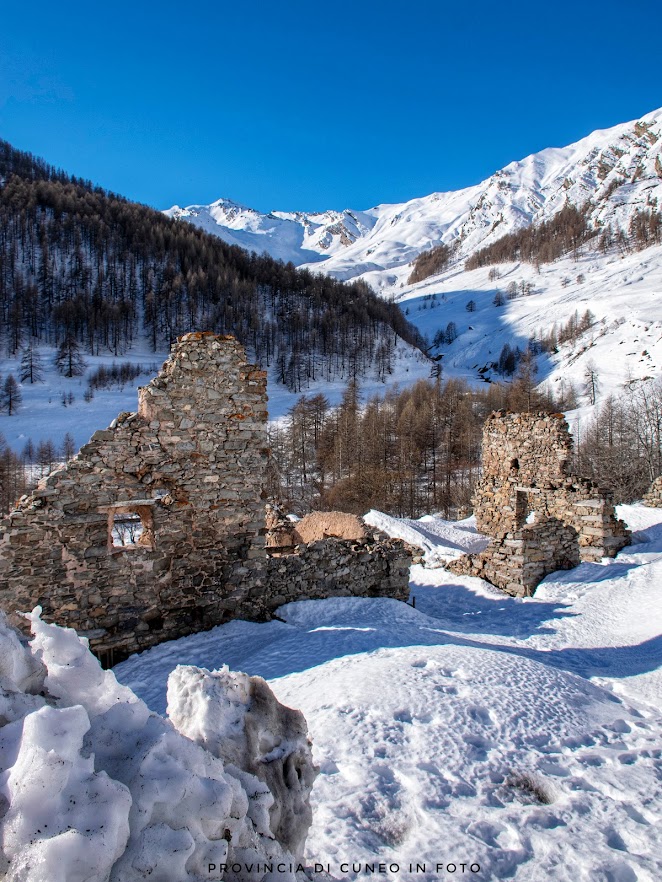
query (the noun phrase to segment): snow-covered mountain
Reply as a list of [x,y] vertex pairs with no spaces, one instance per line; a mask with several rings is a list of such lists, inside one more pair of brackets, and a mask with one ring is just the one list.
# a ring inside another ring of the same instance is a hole
[[662,202],[662,108],[632,122],[595,132],[568,147],[547,149],[506,166],[478,185],[453,192],[437,193],[398,204],[385,204],[363,211],[329,211],[318,214],[275,212],[266,215],[223,198],[207,206],[195,205],[183,209],[176,206],[166,211],[167,216],[184,218],[231,243],[288,260],[296,264],[310,264],[341,279],[364,278],[384,293],[404,283],[411,272],[410,263],[423,251],[442,242],[458,245],[458,261],[507,233],[546,220],[568,203],[581,206],[591,199],[590,223],[627,229],[634,210]]
[[[274,213],[266,216],[223,200],[208,206],[174,207],[167,214],[186,218],[229,241],[272,254],[346,280],[362,278],[381,294],[395,299],[430,341],[452,321],[457,327],[458,340],[434,351],[443,354],[444,373],[474,379],[495,377],[490,367],[506,343],[524,348],[531,336],[567,322],[575,311],[590,311],[596,319],[590,331],[577,341],[562,345],[554,355],[539,359],[539,380],[554,383],[573,382],[580,388],[589,361],[594,363],[601,378],[599,398],[621,390],[626,381],[658,376],[662,369],[662,244],[656,244],[639,251],[614,244],[600,251],[598,235],[579,252],[537,267],[519,261],[465,272],[466,258],[507,234],[548,220],[568,204],[585,209],[588,223],[595,231],[627,232],[636,211],[662,207],[662,108],[632,122],[595,132],[568,147],[547,149],[510,164],[476,186],[361,211],[329,212],[317,215]],[[421,253],[441,243],[455,248],[449,266],[441,272],[410,286],[412,263]],[[510,299],[505,295],[513,283],[529,295]],[[498,291],[505,302],[498,306],[493,302]],[[466,307],[472,300],[476,308],[468,313]]]
[[268,214],[264,214],[228,199],[222,198],[208,205],[193,205],[183,209],[175,205],[164,213],[170,217],[184,219],[232,244],[260,253],[266,252],[276,258],[299,265],[321,261],[368,235],[376,221],[371,212],[331,211],[316,213],[274,211]]

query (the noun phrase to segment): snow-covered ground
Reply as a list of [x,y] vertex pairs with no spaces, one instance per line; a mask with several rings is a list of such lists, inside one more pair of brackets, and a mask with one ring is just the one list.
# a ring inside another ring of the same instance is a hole
[[[114,672],[156,711],[164,712],[166,676],[179,663],[215,668],[224,665],[266,677],[280,701],[305,712],[321,772],[313,791],[314,819],[306,850],[307,863],[321,865],[336,878],[360,879],[367,875],[366,865],[386,864],[385,878],[430,880],[462,875],[483,880],[511,879],[522,882],[657,882],[662,876],[662,767],[662,673],[662,512],[636,505],[618,509],[634,532],[634,543],[616,558],[548,576],[531,599],[511,599],[477,578],[455,576],[437,566],[412,568],[411,593],[415,608],[391,600],[350,598],[292,603],[278,610],[282,620],[261,624],[235,621],[208,632],[156,647],[119,665]],[[474,550],[480,541],[470,521],[449,524],[430,517],[404,523],[373,511],[369,519],[392,534],[419,540],[433,564],[463,548]]]

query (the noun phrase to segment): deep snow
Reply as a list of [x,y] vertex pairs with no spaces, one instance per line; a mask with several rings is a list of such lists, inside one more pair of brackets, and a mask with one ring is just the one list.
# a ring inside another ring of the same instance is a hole
[[[279,732],[281,716],[264,686],[259,709],[247,709],[251,686],[246,675],[178,667],[168,682],[169,721],[155,714],[125,686],[119,685],[111,671],[103,671],[75,631],[42,622],[39,607],[30,616],[34,638],[27,648],[0,618],[0,877],[11,882],[191,882],[213,879],[235,882],[294,882],[299,853],[287,848],[271,833],[270,808],[275,801],[266,783],[233,762],[238,757],[265,764],[276,755],[284,761],[295,754],[310,780],[309,748],[305,732],[291,727],[286,741]],[[272,861],[285,869],[274,876],[261,871],[226,873],[223,865],[261,866]],[[294,814],[289,840],[296,842],[306,833],[296,829],[298,818]],[[298,785],[291,782],[292,801],[296,798]],[[243,720],[251,713],[251,733]]]
[[[389,600],[352,598],[292,603],[278,610],[283,620],[260,624],[235,621],[210,631],[157,647],[118,666],[114,672],[155,710],[164,711],[166,676],[177,663],[231,666],[267,677],[279,700],[305,712],[321,773],[313,791],[314,820],[305,855],[338,877],[362,878],[350,865],[381,860],[400,869],[385,873],[390,879],[440,879],[452,874],[447,864],[480,864],[479,880],[513,879],[517,882],[657,882],[662,871],[659,823],[662,812],[661,766],[662,620],[662,511],[626,505],[618,511],[635,531],[635,543],[615,559],[548,576],[531,599],[510,598],[478,579],[453,575],[438,567],[414,566],[410,585],[417,608]],[[394,534],[412,538],[418,529],[433,563],[479,541],[470,521],[450,524],[429,517],[404,524],[373,511],[368,519]]]

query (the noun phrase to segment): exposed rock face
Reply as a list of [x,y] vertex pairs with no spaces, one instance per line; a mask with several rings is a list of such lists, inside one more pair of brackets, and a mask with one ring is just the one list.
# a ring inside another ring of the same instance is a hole
[[573,445],[566,421],[561,414],[528,413],[516,414],[497,412],[488,417],[483,434],[483,474],[474,495],[477,529],[493,537],[489,547],[479,555],[469,555],[449,564],[448,568],[457,573],[478,575],[511,594],[532,595],[537,585],[548,573],[576,566],[581,561],[597,561],[604,556],[613,557],[629,542],[629,533],[624,524],[615,518],[612,494],[584,478],[574,476],[568,472]]
[[318,771],[313,762],[305,718],[301,712],[284,706],[278,702],[268,685],[262,678],[231,672],[226,668],[213,672],[190,666],[178,666],[170,676],[168,683],[168,715],[177,730],[199,744],[223,761],[225,768],[236,768],[255,776],[266,784],[274,799],[269,811],[271,831],[278,842],[297,857],[301,856],[312,818],[310,795]]
[[[266,374],[247,362],[243,348],[234,338],[196,332],[181,337],[159,375],[140,391],[138,413],[122,413],[108,429],[96,432],[75,459],[40,482],[39,487],[0,522],[0,607],[10,614],[40,605],[46,618],[71,627],[89,638],[91,647],[108,664],[154,644],[208,628],[232,618],[266,619],[283,600],[362,594],[407,598],[409,551],[399,542],[328,540],[340,544],[300,546],[290,560],[268,558],[265,549],[264,477],[268,459],[266,440]],[[25,624],[14,615],[13,624]]]
[[653,482],[651,486],[642,501],[645,506],[657,508],[662,508],[662,477],[658,477]]

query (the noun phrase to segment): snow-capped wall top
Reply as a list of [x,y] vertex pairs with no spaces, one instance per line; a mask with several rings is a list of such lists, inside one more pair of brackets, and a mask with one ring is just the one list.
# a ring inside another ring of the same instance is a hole
[[626,228],[634,209],[662,200],[662,108],[633,121],[593,133],[568,147],[547,149],[511,163],[481,183],[465,189],[421,197],[399,204],[383,204],[366,211],[277,212],[265,215],[223,198],[207,206],[197,205],[183,209],[175,206],[166,212],[170,217],[183,217],[226,241],[299,264],[324,264],[324,271],[345,280],[363,276],[377,288],[388,289],[407,280],[409,265],[422,251],[441,242],[459,244],[461,258],[514,230],[545,220],[569,202],[578,206],[592,200],[591,222]]

